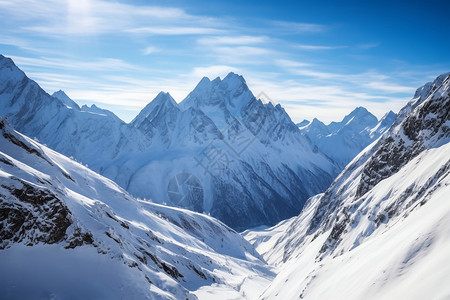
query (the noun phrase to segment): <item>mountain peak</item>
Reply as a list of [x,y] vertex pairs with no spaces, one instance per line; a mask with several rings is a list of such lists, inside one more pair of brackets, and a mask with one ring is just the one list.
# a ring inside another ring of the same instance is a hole
[[161,91],[157,95],[151,102],[146,105],[131,123],[138,127],[139,127],[142,122],[146,119],[152,119],[161,111],[178,110],[178,105],[169,93]]
[[211,81],[206,76],[201,80],[194,89],[180,104],[180,109],[185,110],[191,107],[199,108],[211,106],[220,106],[224,108],[234,115],[239,114],[240,110],[254,97],[248,88],[244,78],[240,75],[230,72],[225,78],[221,79],[218,77]]
[[78,110],[80,110],[80,109],[79,105],[75,102],[69,97],[68,97],[66,93],[60,89],[52,94],[53,97],[59,100],[65,105],[70,108]]
[[389,112],[385,114],[382,118],[382,120],[385,119],[389,119],[394,118],[398,115],[391,110]]
[[331,122],[328,126],[331,133],[336,132],[343,128],[345,126],[350,123],[354,125],[359,125],[357,124],[363,125],[363,128],[367,126],[372,127],[378,123],[378,119],[364,107],[360,106],[355,108],[352,112],[344,117],[342,121],[338,122]]
[[157,95],[150,103],[156,102],[153,104],[161,104],[159,103],[165,104],[169,104],[173,106],[177,106],[177,104],[176,102],[170,94],[171,93],[160,91]]
[[244,78],[242,75],[239,75],[233,72],[229,72],[225,78],[224,77],[223,81],[240,81],[245,83],[245,79]]
[[13,66],[16,67],[16,66],[11,58],[6,57],[0,54],[0,68],[11,66],[9,67]]
[[306,119],[304,119],[304,120],[296,124],[298,128],[299,127],[303,127],[308,125],[309,123],[310,125],[310,121]]

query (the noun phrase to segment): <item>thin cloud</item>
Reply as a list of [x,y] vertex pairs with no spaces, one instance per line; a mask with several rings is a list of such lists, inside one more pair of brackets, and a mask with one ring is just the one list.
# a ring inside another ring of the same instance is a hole
[[227,65],[211,65],[213,66],[203,67],[195,67],[190,75],[190,77],[198,78],[199,79],[205,77],[205,76],[211,79],[213,79],[217,77],[222,77],[222,78],[228,74],[230,72],[238,73],[242,73],[241,69]]
[[156,47],[152,46],[149,46],[147,47],[141,51],[143,55],[147,55],[161,51],[160,50],[160,49]]
[[224,46],[213,46],[209,48],[208,55],[213,56],[220,62],[224,63],[240,65],[260,65],[265,64],[269,61],[269,57],[277,55],[277,51],[270,49],[261,47],[247,46]]
[[315,45],[298,44],[294,46],[294,48],[302,50],[313,50],[311,51],[320,50],[333,50],[338,49],[347,48],[347,46],[333,46]]
[[320,24],[308,23],[294,22],[276,21],[272,21],[271,23],[274,29],[277,29],[285,33],[292,34],[316,33],[321,33],[327,31],[328,31],[329,27],[325,25]]
[[213,36],[215,37],[210,37],[202,38],[198,39],[197,42],[202,45],[245,45],[260,44],[266,42],[267,42],[268,38],[264,36]]
[[376,43],[372,43],[360,44],[356,46],[358,49],[362,49],[365,50],[375,48],[381,45],[381,43],[377,42]]
[[127,63],[122,60],[113,58],[105,58],[96,60],[88,61],[82,61],[70,59],[54,58],[48,57],[36,58],[17,56],[10,56],[18,65],[23,66],[30,66],[44,68],[52,68],[64,70],[98,71],[117,70],[115,71],[128,70],[141,71],[146,70],[142,67]]
[[278,59],[273,62],[277,65],[286,68],[295,68],[311,66],[311,64],[309,63],[300,62],[291,60],[283,59]]
[[127,32],[140,34],[159,35],[199,35],[214,34],[225,33],[226,31],[221,29],[201,27],[185,27],[179,26],[181,27],[146,27],[134,28],[126,30]]
[[109,2],[98,0],[63,1],[51,0],[17,0],[15,1],[0,1],[0,17],[8,20],[11,25],[18,25],[26,22],[27,26],[13,26],[19,30],[37,33],[45,36],[66,38],[66,35],[87,35],[114,34],[131,31],[152,34],[174,35],[178,33],[185,34],[208,34],[221,33],[214,28],[212,24],[219,25],[223,23],[213,18],[192,15],[179,8],[125,4],[117,2]]
[[394,84],[389,82],[388,82],[375,81],[363,84],[363,86],[372,89],[383,91],[389,93],[412,93],[418,87],[414,87],[401,85]]

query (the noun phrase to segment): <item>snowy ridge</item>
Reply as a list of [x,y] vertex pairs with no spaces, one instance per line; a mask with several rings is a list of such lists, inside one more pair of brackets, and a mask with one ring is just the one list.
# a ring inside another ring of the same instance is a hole
[[[167,207],[135,199],[111,181],[65,157],[12,130],[9,125],[0,118],[0,226],[0,262],[3,269],[0,287],[2,294],[26,297],[53,290],[55,297],[87,295],[91,298],[102,297],[112,298],[155,299],[193,299],[206,297],[213,287],[240,298],[256,296],[271,278],[272,273],[250,244],[234,231],[213,218],[186,210]],[[56,262],[68,264],[71,259],[88,269],[98,265],[98,270],[90,274],[73,264],[71,272],[59,267]],[[24,280],[29,272],[35,277],[48,276],[56,279],[38,285]],[[91,282],[86,291],[79,291],[79,280]],[[94,286],[92,282],[103,282],[113,288],[104,290],[104,286]],[[67,281],[74,281],[74,285],[64,287],[63,278]],[[33,261],[34,256],[42,258],[43,262]],[[20,259],[21,263],[15,264],[16,259]],[[32,268],[26,271],[28,263]]]
[[444,299],[450,296],[450,290],[447,283],[450,279],[450,268],[446,267],[450,245],[450,204],[447,200],[450,189],[450,126],[449,109],[450,105],[449,86],[450,76],[445,75],[437,78],[435,82],[426,85],[429,93],[414,98],[400,113],[393,126],[381,137],[370,145],[352,161],[336,179],[326,192],[310,198],[299,216],[283,222],[274,227],[258,231],[247,231],[245,235],[269,263],[277,266],[280,272],[265,292],[261,295],[261,299],[289,299],[293,298],[318,299],[373,299],[405,297],[409,299],[437,298]]

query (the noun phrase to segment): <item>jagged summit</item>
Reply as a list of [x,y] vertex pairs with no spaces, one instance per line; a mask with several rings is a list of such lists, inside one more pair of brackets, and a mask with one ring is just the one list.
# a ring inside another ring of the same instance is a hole
[[180,109],[185,110],[190,107],[220,106],[227,109],[232,115],[237,116],[241,111],[254,97],[247,85],[245,79],[241,76],[231,72],[223,79],[217,78],[211,81],[205,76],[194,89],[180,104]]
[[64,91],[60,90],[58,90],[52,94],[52,96],[58,99],[66,105],[67,107],[72,108],[78,110],[80,110],[80,106],[69,97],[67,95]]
[[391,126],[397,116],[392,111],[380,120],[380,121],[364,107],[357,107],[350,113],[344,117],[342,121],[336,122],[332,122],[328,125],[315,118],[306,126],[300,128],[300,131],[310,139],[314,145],[337,163],[342,169],[361,151],[368,145],[386,131]]
[[[350,122],[357,125],[362,123],[363,122],[365,126],[370,126],[372,127],[376,125],[378,121],[378,119],[365,108],[363,107],[357,107],[349,114],[344,117],[342,121],[338,122],[331,122],[328,126],[330,132],[336,132],[341,129],[345,126]],[[361,128],[362,129],[365,127]]]
[[0,54],[0,68],[7,67],[16,67],[16,66],[12,59],[4,56]]

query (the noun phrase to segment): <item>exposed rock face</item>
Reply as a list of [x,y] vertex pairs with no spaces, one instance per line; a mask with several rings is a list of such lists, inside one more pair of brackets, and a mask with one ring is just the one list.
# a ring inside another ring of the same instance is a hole
[[[361,178],[355,197],[359,197],[363,195],[379,182],[395,173],[403,166],[425,149],[441,144],[450,137],[450,106],[449,87],[450,75],[447,75],[443,78],[439,76],[431,86],[428,94],[420,96],[418,99],[413,99],[414,105],[417,107],[414,112],[409,114],[401,123],[382,143],[365,166]],[[404,110],[410,110],[408,105]]]
[[[450,74],[445,74],[418,89],[413,99],[400,112],[392,127],[375,143],[371,144],[351,162],[324,193],[310,198],[299,216],[280,223],[272,228],[245,233],[267,261],[280,266],[281,271],[259,299],[287,298],[326,299],[370,298],[377,299],[391,296],[394,292],[403,295],[409,292],[415,296],[419,294],[435,297],[448,294],[446,280],[450,275],[450,269],[436,273],[448,261],[450,212],[448,197],[450,190]],[[424,284],[423,278],[431,279]]]
[[17,179],[18,187],[1,186],[1,189],[7,189],[15,199],[6,199],[4,192],[0,192],[0,249],[4,249],[11,243],[20,242],[30,246],[40,243],[51,244],[59,242],[65,237],[67,228],[71,225],[70,213],[66,206],[50,191],[42,189],[37,189],[31,185]]

